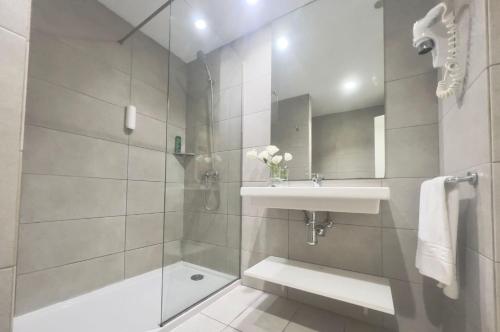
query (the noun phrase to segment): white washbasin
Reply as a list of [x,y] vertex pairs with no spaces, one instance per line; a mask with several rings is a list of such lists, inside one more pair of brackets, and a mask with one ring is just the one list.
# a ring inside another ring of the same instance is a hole
[[270,208],[276,208],[315,211],[328,211],[354,213],[360,213],[375,214],[379,213],[380,200],[388,200],[390,196],[390,189],[386,187],[291,187],[241,187],[241,196],[249,198],[252,205]]

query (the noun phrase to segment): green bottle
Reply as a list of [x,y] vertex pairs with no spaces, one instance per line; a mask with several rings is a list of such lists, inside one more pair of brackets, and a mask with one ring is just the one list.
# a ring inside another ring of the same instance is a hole
[[180,154],[181,153],[182,141],[181,137],[180,136],[176,136],[175,139],[175,147],[174,151],[176,154]]

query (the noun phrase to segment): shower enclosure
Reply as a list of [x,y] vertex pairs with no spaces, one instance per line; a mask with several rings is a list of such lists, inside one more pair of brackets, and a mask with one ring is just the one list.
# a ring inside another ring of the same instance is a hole
[[[236,49],[219,36],[215,27],[192,23],[202,19],[187,1],[37,0],[33,0],[19,235],[14,331],[67,331],[70,323],[72,331],[109,331],[132,332],[153,330],[240,277],[240,241],[241,205],[239,195],[241,183],[242,61]],[[124,127],[125,109],[131,105],[137,107],[136,128],[130,131]],[[132,30],[149,17],[137,31]]]

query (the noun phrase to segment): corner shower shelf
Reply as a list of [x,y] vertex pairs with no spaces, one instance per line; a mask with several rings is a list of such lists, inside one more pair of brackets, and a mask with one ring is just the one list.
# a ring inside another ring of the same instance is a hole
[[389,314],[394,315],[394,307],[390,285],[387,279],[370,275],[332,268],[288,259],[270,256],[245,271],[243,275],[255,278],[289,287],[360,306]]
[[193,153],[174,153],[175,156],[182,157],[191,157],[196,155]]

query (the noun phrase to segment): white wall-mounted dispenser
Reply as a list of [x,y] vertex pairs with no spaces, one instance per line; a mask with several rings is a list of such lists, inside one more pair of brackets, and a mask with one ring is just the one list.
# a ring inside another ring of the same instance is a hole
[[134,130],[136,127],[136,107],[132,105],[128,105],[126,108],[126,115],[125,124],[126,128],[130,130]]

